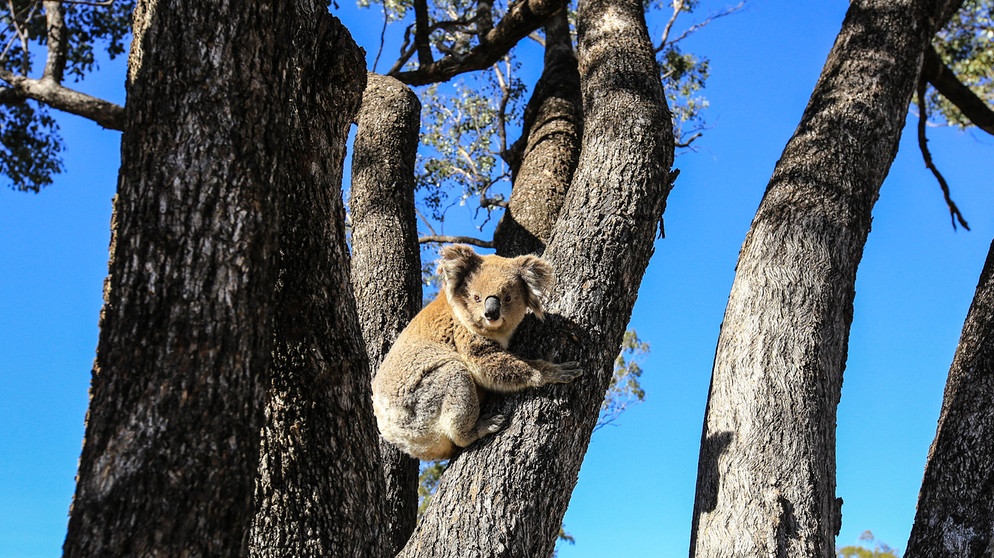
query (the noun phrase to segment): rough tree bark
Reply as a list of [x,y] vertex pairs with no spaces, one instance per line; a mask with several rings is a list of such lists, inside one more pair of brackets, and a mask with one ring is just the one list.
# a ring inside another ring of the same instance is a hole
[[514,174],[509,206],[493,234],[498,254],[509,256],[532,253],[542,253],[563,205],[579,156],[582,133],[582,102],[580,90],[580,78],[566,14],[564,10],[554,15],[545,25],[546,46],[543,73],[526,108],[522,136],[509,150],[508,155]]
[[994,547],[994,447],[990,442],[994,434],[994,408],[990,405],[994,395],[994,243],[992,243],[949,373],[935,439],[930,450],[918,503],[917,514],[905,554],[906,558],[989,557]]
[[854,0],[799,125],[779,161],[742,248],[718,343],[703,432],[691,542],[691,556],[835,556],[834,540],[841,523],[841,501],[835,498],[835,438],[836,416],[852,316],[855,274],[870,226],[870,211],[894,157],[925,50],[937,26],[931,20],[940,10],[923,0]]
[[377,446],[377,433],[370,405],[369,368],[351,284],[341,187],[346,138],[359,108],[366,78],[364,54],[341,23],[327,12],[327,3],[317,0],[272,3],[272,21],[264,26],[287,41],[275,50],[277,91],[267,101],[280,115],[285,130],[278,137],[284,159],[278,161],[274,185],[281,197],[281,221],[275,301],[273,359],[265,401],[266,416],[256,489],[256,513],[250,548],[252,556],[268,557],[381,556],[383,551],[383,483]]
[[[370,73],[357,123],[358,127],[354,143],[350,205],[352,228],[352,280],[367,353],[373,374],[400,332],[422,307],[422,293],[420,254],[414,208],[415,170],[416,152],[419,141],[421,104],[416,95],[396,79]],[[385,534],[389,556],[395,556],[407,541],[417,520],[419,462],[381,440],[379,445],[386,481]]]
[[[260,555],[373,554],[380,507],[367,504],[382,491],[371,411],[357,402],[369,397],[368,373],[348,281],[339,189],[345,129],[356,109],[365,74],[361,55],[342,26],[317,1],[229,3],[181,0],[145,1],[136,4],[127,86],[128,102],[108,277],[83,450],[64,553],[68,556],[216,556],[249,554],[252,523],[256,526],[251,546]],[[258,513],[253,501],[256,491],[262,500]]]
[[[124,133],[109,268],[82,455],[64,552],[66,556],[156,556],[245,554],[253,512],[252,491],[257,464],[263,382],[270,361],[273,273],[270,263],[276,251],[279,201],[270,184],[275,154],[266,141],[266,132],[279,124],[271,118],[255,118],[253,112],[271,93],[255,77],[262,61],[249,56],[264,41],[249,12],[190,2],[157,9],[154,2],[138,2],[134,18],[134,38],[127,82],[127,127]],[[223,53],[231,53],[224,64],[217,63]],[[157,73],[177,79],[156,79]]]
[[544,327],[531,320],[512,342],[523,352],[580,361],[587,372],[574,383],[511,396],[498,403],[511,418],[507,429],[476,443],[451,462],[430,505],[401,556],[461,557],[466,556],[550,556],[606,389],[610,381],[613,364],[648,260],[669,187],[668,174],[673,155],[672,127],[645,25],[642,3],[637,0],[581,0],[578,17],[580,71],[585,119],[582,154],[559,220],[554,227],[545,254],[556,270],[557,286],[550,301]]

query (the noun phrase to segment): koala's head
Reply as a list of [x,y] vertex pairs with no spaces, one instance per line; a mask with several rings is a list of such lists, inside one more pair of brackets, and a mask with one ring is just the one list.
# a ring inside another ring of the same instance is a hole
[[466,245],[450,245],[442,249],[440,268],[444,281],[444,292],[457,319],[470,330],[499,342],[506,347],[513,333],[529,310],[539,318],[543,319],[542,299],[552,285],[553,274],[551,266],[544,260],[535,256],[522,256],[514,258],[505,258],[494,255],[480,256]]

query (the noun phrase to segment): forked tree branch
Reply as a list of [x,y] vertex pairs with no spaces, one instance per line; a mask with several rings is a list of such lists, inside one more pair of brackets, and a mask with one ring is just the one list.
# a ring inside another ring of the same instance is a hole
[[971,229],[955,203],[951,198],[948,184],[933,162],[930,151],[927,146],[926,128],[927,118],[927,108],[925,98],[927,83],[924,74],[919,80],[917,92],[917,100],[919,112],[917,131],[918,143],[926,166],[932,173],[938,181],[949,210],[953,228],[956,229],[957,222],[967,230]]
[[960,82],[953,71],[942,62],[934,47],[926,49],[923,70],[923,78],[933,85],[939,93],[957,107],[970,122],[987,133],[994,135],[994,111],[967,86]]
[[417,70],[402,72],[395,68],[391,70],[390,75],[409,85],[424,85],[447,80],[456,75],[489,67],[503,56],[519,41],[541,26],[557,10],[565,5],[565,0],[518,0],[509,6],[508,12],[494,28],[479,37],[479,44],[468,51],[460,54],[449,54],[437,62],[424,63],[425,59],[420,54],[421,43],[418,41],[420,66]]

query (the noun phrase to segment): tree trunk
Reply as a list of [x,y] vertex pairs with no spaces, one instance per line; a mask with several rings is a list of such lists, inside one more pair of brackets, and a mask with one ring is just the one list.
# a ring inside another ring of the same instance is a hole
[[691,545],[691,556],[786,556],[835,557],[834,540],[841,523],[841,501],[835,498],[835,425],[852,315],[855,273],[870,226],[871,210],[895,154],[926,46],[935,29],[930,23],[930,4],[919,0],[854,0],[800,123],[778,163],[743,246],[718,343],[702,439]]
[[[422,307],[422,292],[420,254],[414,209],[414,171],[420,128],[420,101],[411,90],[395,79],[371,73],[363,98],[354,145],[350,206],[352,225],[352,277],[363,334],[371,368],[375,371],[400,332]],[[379,445],[386,481],[385,529],[389,556],[395,556],[406,542],[414,528],[417,517],[419,461],[402,453],[394,446],[381,440]]]
[[273,361],[265,403],[266,416],[256,489],[256,512],[251,541],[251,555],[265,557],[381,556],[383,551],[382,479],[369,381],[369,369],[350,280],[350,263],[345,238],[345,216],[340,189],[348,130],[359,109],[366,78],[364,56],[342,24],[328,13],[324,1],[274,2],[276,37],[286,37],[286,44],[276,50],[278,91],[269,102],[280,112],[284,130],[279,137],[284,153],[273,181],[283,203],[273,339]]
[[267,137],[282,125],[271,112],[256,112],[269,104],[265,60],[252,55],[267,41],[250,11],[228,5],[175,1],[137,3],[134,18],[134,36],[127,83],[128,103],[105,298],[77,485],[64,550],[66,556],[118,556],[245,555],[253,512],[253,484],[258,462],[263,386],[272,346],[274,259],[277,248],[280,200],[270,185],[280,157]]
[[579,56],[585,120],[581,157],[560,217],[552,231],[545,255],[557,273],[557,286],[549,303],[544,326],[530,319],[511,342],[523,352],[581,362],[587,373],[571,385],[548,387],[504,398],[497,404],[511,417],[508,428],[471,446],[451,462],[430,505],[401,556],[463,557],[472,556],[542,557],[550,555],[612,372],[612,367],[647,263],[668,190],[668,173],[673,154],[672,128],[645,25],[642,3],[637,0],[583,0],[578,10]]
[[509,257],[529,253],[542,253],[563,205],[579,156],[583,121],[579,74],[565,10],[554,15],[545,25],[546,47],[543,73],[526,108],[522,136],[510,149],[508,155],[514,173],[513,186],[508,207],[494,233],[494,240],[499,254]]
[[356,111],[365,76],[360,50],[321,2],[238,3],[166,0],[137,2],[127,86],[128,104],[109,270],[83,451],[65,548],[66,556],[222,556],[255,553],[270,555],[374,555],[380,507],[368,505],[383,493],[369,405],[368,371],[348,283],[339,185],[346,127]]
[[994,395],[994,243],[992,243],[950,370],[935,439],[930,451],[918,503],[917,513],[905,556],[909,558],[974,557],[989,557],[994,549],[994,447],[990,444],[994,433],[994,408],[990,405]]

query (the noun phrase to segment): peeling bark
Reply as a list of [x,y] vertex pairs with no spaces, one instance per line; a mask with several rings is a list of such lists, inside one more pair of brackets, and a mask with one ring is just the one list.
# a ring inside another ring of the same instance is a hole
[[918,503],[916,518],[904,557],[910,558],[940,558],[989,557],[994,547],[994,446],[990,443],[994,433],[994,407],[990,404],[994,397],[994,243],[992,243],[961,336],[949,373],[935,439],[930,450]]

